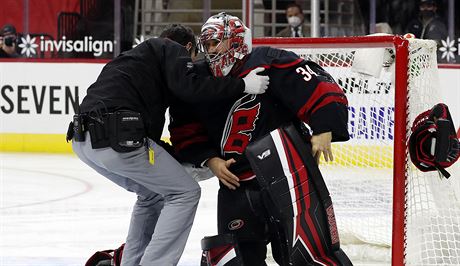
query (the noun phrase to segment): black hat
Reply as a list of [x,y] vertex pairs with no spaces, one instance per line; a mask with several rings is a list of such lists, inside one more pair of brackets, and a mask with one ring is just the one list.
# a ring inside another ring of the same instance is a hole
[[10,34],[16,34],[16,28],[11,24],[5,24],[2,28],[0,33],[1,35]]

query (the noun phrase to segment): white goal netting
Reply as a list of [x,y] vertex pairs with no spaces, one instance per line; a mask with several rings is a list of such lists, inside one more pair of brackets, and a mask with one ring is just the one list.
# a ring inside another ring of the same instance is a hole
[[[269,45],[294,51],[305,58],[316,62],[327,70],[346,93],[349,103],[349,131],[351,138],[349,142],[333,144],[333,150],[335,159],[333,163],[322,162],[320,166],[333,200],[342,247],[356,265],[390,265],[393,261],[393,265],[402,264],[392,252],[403,254],[405,265],[460,265],[460,176],[453,168],[447,169],[452,175],[451,179],[440,178],[436,172],[422,173],[412,165],[404,148],[410,134],[410,128],[415,117],[420,113],[440,102],[436,57],[436,44],[432,41],[410,40],[405,49],[401,43],[406,41],[398,37],[399,42],[389,42],[387,37],[381,38],[364,37],[362,41],[354,41],[349,38],[339,38],[335,41],[322,43],[318,41],[292,44],[276,40]],[[396,222],[398,229],[393,227],[393,216],[397,214],[399,209],[405,216]],[[401,200],[395,199],[398,189],[402,192]],[[404,240],[399,242],[393,242],[393,235]],[[395,155],[395,141],[401,148]],[[394,167],[400,164],[400,175]],[[400,181],[394,186],[395,178]],[[395,126],[401,128],[397,133]],[[402,116],[400,112],[408,114]]]

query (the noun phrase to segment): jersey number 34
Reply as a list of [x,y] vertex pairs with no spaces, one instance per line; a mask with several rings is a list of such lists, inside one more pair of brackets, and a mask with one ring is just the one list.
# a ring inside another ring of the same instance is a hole
[[311,80],[312,76],[312,75],[319,76],[307,65],[299,67],[296,70],[296,72],[303,76],[303,79],[308,82],[309,81]]

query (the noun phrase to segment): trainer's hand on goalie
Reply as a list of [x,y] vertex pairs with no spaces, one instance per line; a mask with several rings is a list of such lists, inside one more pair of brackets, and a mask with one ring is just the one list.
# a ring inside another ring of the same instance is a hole
[[247,74],[243,79],[245,83],[245,88],[244,92],[250,94],[261,94],[265,92],[268,87],[269,83],[269,77],[267,76],[257,75],[265,70],[266,69],[262,67],[258,67]]
[[228,168],[229,168],[231,164],[236,162],[234,159],[224,160],[218,157],[213,157],[206,162],[207,165],[222,183],[230,189],[234,190],[241,185],[239,183],[239,178],[231,172]]
[[333,161],[333,156],[331,146],[332,137],[332,133],[330,132],[325,132],[317,135],[313,135],[311,138],[312,150],[312,154],[315,158],[317,163],[319,164],[319,161],[322,153],[326,162],[331,161]]

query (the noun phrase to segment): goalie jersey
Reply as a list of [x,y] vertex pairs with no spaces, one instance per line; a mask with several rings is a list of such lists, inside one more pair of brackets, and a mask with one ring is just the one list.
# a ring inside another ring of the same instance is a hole
[[[219,157],[226,159],[234,158],[237,162],[231,170],[243,180],[253,177],[249,164],[244,157],[245,148],[249,143],[262,137],[271,131],[287,123],[302,121],[309,125],[314,135],[330,131],[332,132],[332,141],[345,141],[349,139],[347,128],[348,115],[347,100],[343,91],[323,68],[314,62],[304,60],[293,52],[267,47],[256,47],[250,54],[234,66],[230,74],[234,77],[243,77],[258,66],[266,69],[262,74],[270,76],[270,85],[264,94],[255,95],[243,93],[234,98],[220,101],[212,101],[192,106],[175,99],[170,108],[171,121],[169,127],[172,142],[178,159],[183,162],[189,162],[198,166],[202,165],[208,158]],[[211,75],[208,65],[204,62],[198,62],[188,69],[202,75]]]

